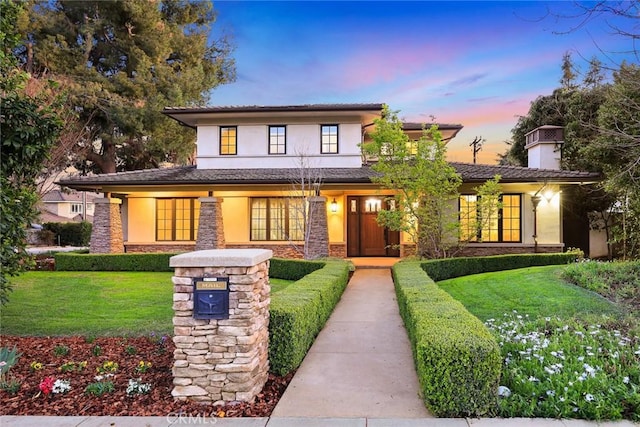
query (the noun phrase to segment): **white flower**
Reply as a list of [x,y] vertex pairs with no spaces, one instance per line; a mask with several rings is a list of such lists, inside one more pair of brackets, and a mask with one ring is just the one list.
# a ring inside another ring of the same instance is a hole
[[150,392],[151,388],[151,384],[147,383],[142,383],[140,378],[136,380],[130,379],[127,387],[126,392],[128,396],[133,396],[137,394],[146,394]]
[[529,383],[530,382],[539,382],[539,379],[535,378],[537,377],[531,376],[528,378]]
[[628,384],[630,382],[630,378],[627,376],[626,375],[623,379],[623,383],[626,384]]
[[585,395],[585,399],[587,402],[591,402],[595,400],[595,398],[591,393],[590,395],[589,393]]
[[553,390],[547,390],[546,393],[548,396],[553,396],[555,395],[555,391]]
[[499,386],[498,389],[498,396],[502,397],[506,397],[504,398],[511,396],[511,391],[508,387],[504,386]]
[[67,392],[71,389],[70,382],[71,381],[57,379],[54,383],[52,390],[52,393],[57,394],[61,394]]

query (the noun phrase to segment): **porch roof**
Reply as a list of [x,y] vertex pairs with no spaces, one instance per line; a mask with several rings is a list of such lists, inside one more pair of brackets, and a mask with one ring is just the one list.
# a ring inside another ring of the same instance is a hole
[[[72,176],[61,179],[58,184],[78,190],[95,190],[100,191],[103,187],[139,185],[146,186],[209,184],[210,185],[249,184],[289,184],[299,176],[299,169],[198,169],[194,166],[142,170],[87,176]],[[600,177],[599,173],[558,170],[537,169],[522,167],[473,164],[452,162],[451,164],[461,176],[465,183],[483,182],[500,174],[502,183],[552,182],[561,183],[584,183],[597,181]],[[354,184],[371,183],[371,178],[377,174],[368,164],[359,168],[311,168],[307,174],[311,179],[319,179],[326,184]]]

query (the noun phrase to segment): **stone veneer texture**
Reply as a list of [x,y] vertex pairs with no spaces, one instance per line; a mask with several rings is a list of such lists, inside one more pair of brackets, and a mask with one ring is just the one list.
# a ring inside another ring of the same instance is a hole
[[124,253],[124,246],[122,224],[120,209],[121,200],[114,198],[99,198],[94,200],[95,207],[91,238],[90,243],[90,253]]
[[[270,286],[268,282],[269,261],[265,260],[253,266],[229,267],[176,267],[173,279],[174,288],[173,305],[174,342],[176,347],[173,366],[174,386],[172,394],[176,400],[189,400],[213,404],[232,401],[251,401],[263,388],[268,376],[268,327],[270,296]],[[193,285],[191,280],[195,277],[229,277],[229,319],[193,319]]]

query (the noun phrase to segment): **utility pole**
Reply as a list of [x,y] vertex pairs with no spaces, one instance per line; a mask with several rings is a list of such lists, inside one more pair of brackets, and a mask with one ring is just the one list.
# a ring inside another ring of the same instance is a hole
[[474,140],[468,145],[473,147],[473,163],[476,164],[477,162],[477,154],[482,148],[482,147],[484,140],[480,137],[475,137]]

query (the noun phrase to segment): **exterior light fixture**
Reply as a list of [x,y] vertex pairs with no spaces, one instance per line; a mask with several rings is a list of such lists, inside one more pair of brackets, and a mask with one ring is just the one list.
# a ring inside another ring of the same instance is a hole
[[548,191],[544,193],[544,197],[547,202],[550,203],[552,199],[553,199],[555,195],[553,191]]
[[534,248],[534,252],[538,253],[537,226],[537,209],[540,202],[542,198],[536,193],[535,195],[531,196],[531,199],[533,207],[533,228]]
[[335,198],[335,196],[330,204],[330,209],[332,213],[336,213],[338,209],[338,204]]

